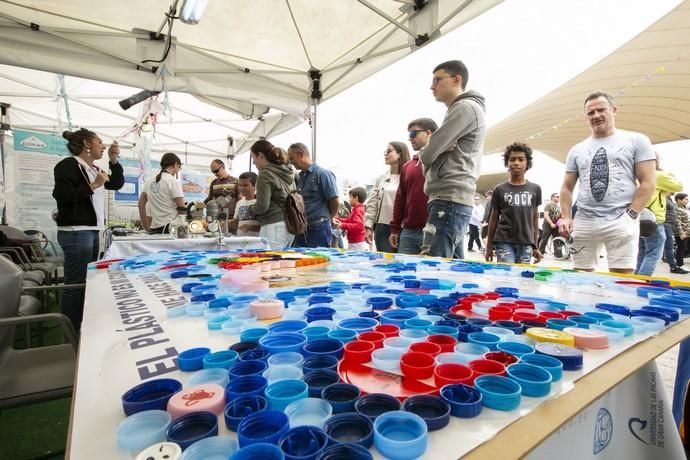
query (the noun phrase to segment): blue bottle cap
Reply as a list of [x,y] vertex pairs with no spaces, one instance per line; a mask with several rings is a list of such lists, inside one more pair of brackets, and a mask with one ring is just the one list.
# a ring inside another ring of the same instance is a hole
[[220,458],[227,459],[236,453],[239,448],[235,440],[217,436],[214,436],[202,439],[189,446],[184,452],[180,460],[203,460],[215,458]]
[[309,397],[309,398],[297,400],[289,404],[284,411],[289,419],[289,425],[293,428],[298,426],[309,425],[322,428],[326,421],[332,414],[332,406],[328,402],[318,398]]
[[210,300],[207,305],[209,309],[223,308],[227,308],[231,303],[229,299],[227,298],[215,298],[217,299]]
[[239,361],[254,360],[261,360],[266,361],[268,356],[270,356],[270,352],[259,345],[258,347],[242,352],[239,357]]
[[308,384],[302,380],[289,379],[287,380],[281,380],[269,384],[266,388],[264,393],[269,405],[269,409],[274,410],[283,411],[290,403],[302,399],[308,398]]
[[123,394],[121,398],[124,413],[128,416],[142,411],[157,410],[166,410],[169,399],[176,393],[182,389],[182,383],[174,379],[154,379],[135,386]]
[[518,342],[509,342],[502,342],[497,345],[497,350],[502,351],[517,357],[520,357],[527,354],[531,354],[535,353],[535,349],[530,345],[524,343]]
[[181,371],[195,371],[203,368],[203,358],[210,353],[210,349],[205,347],[198,347],[185,350],[179,353],[178,358],[178,366]]
[[185,293],[190,293],[193,287],[201,286],[204,283],[198,282],[188,282],[181,285],[181,291]]
[[258,342],[237,342],[229,347],[228,349],[230,350],[234,350],[240,354],[245,351],[253,349],[259,347]]
[[184,450],[192,444],[202,439],[218,435],[218,423],[217,416],[210,412],[193,412],[181,416],[171,423],[167,431],[167,440],[176,443]]
[[624,332],[624,336],[627,337],[632,335],[634,331],[633,325],[629,320],[625,319],[619,320],[607,320],[600,323],[601,326],[622,330]]
[[318,305],[320,306],[312,306],[305,311],[305,316],[308,322],[320,320],[331,320],[336,311],[334,308]]
[[345,383],[334,383],[323,388],[321,394],[321,398],[327,401],[332,405],[334,414],[338,414],[346,412],[350,412],[354,411],[355,402],[356,402],[360,395],[360,389],[356,385]]
[[206,302],[215,299],[215,294],[211,293],[208,293],[204,292],[204,293],[192,296],[190,300],[192,301],[190,302]]
[[240,448],[229,460],[254,460],[258,459],[265,460],[284,460],[285,458],[284,454],[280,448],[274,444],[266,443],[256,443]]
[[368,449],[373,444],[373,423],[368,417],[354,412],[348,412],[334,415],[325,422],[324,430],[331,439],[333,443],[354,443]]
[[372,421],[382,414],[388,412],[401,410],[402,406],[399,400],[393,396],[381,393],[371,393],[361,396],[355,403],[354,408],[356,412],[369,417]]
[[365,448],[357,444],[350,443],[344,442],[346,443],[338,443],[332,444],[323,450],[315,460],[373,460],[372,454]]
[[223,350],[217,352],[211,353],[204,356],[202,360],[204,368],[221,368],[228,369],[239,359],[239,355],[236,351],[230,350]]
[[588,329],[590,325],[599,323],[596,317],[586,315],[573,315],[568,318],[571,321],[576,323],[578,327]]
[[468,343],[473,343],[481,345],[488,347],[492,351],[497,351],[497,345],[501,340],[500,336],[493,334],[485,332],[475,332],[467,335]]
[[341,320],[337,324],[339,328],[355,330],[358,334],[359,333],[372,330],[379,323],[376,319],[372,318],[362,317],[357,318],[349,318]]
[[286,333],[273,333],[262,336],[259,340],[259,344],[271,354],[293,351],[294,352],[300,352],[303,345],[306,343],[307,339],[302,333],[288,332]]
[[566,345],[547,342],[540,342],[535,345],[535,349],[536,353],[543,354],[558,359],[563,365],[563,370],[578,370],[582,368],[583,362],[583,352],[575,348]]
[[583,316],[591,317],[592,318],[599,322],[615,318],[611,315],[607,313],[595,311],[588,311],[583,313]]
[[577,327],[577,323],[573,321],[566,319],[554,318],[550,318],[545,322],[548,328],[556,330],[561,331],[567,327]]
[[340,341],[344,344],[350,342],[356,338],[357,332],[353,330],[349,329],[336,329],[328,332],[327,336],[330,338],[335,339]]
[[537,366],[547,370],[552,376],[552,382],[559,381],[562,377],[563,369],[563,365],[561,361],[553,357],[542,354],[528,354],[520,356],[520,362]]
[[631,310],[631,318],[636,317],[651,317],[659,319],[664,321],[665,325],[670,324],[671,320],[667,314],[659,312],[639,309],[640,310]]
[[522,389],[522,394],[526,396],[535,397],[540,397],[545,396],[550,393],[551,388],[552,376],[547,370],[537,366],[523,363],[510,364],[506,369],[506,373],[507,377],[514,380],[519,383]]
[[306,358],[320,356],[332,356],[339,360],[343,355],[343,344],[339,340],[327,338],[323,338],[307,342],[302,348],[302,353]]
[[522,388],[519,383],[506,377],[495,375],[481,375],[475,379],[474,386],[482,395],[482,399],[484,406],[494,409],[504,411],[508,411],[516,409],[520,405]]
[[229,369],[228,376],[229,374],[229,379],[250,375],[260,375],[263,371],[267,369],[268,365],[266,361],[260,360],[242,360],[234,363]]
[[511,330],[515,334],[522,334],[523,330],[523,325],[519,322],[507,320],[498,320],[494,323],[496,327],[500,327]]
[[449,404],[439,397],[430,395],[415,395],[407,398],[403,404],[403,411],[411,412],[421,417],[425,422],[429,431],[437,430],[445,427],[449,422],[451,409]]
[[203,384],[208,384],[212,383],[224,388],[228,385],[229,379],[228,370],[221,368],[212,368],[208,369],[203,369],[196,372],[189,378],[189,386],[195,386]]
[[391,307],[393,303],[393,299],[389,297],[371,297],[366,302],[375,310],[385,310]]
[[273,410],[269,409],[251,414],[244,418],[240,423],[237,430],[239,445],[242,447],[252,444],[259,443],[265,443],[276,444],[280,439],[289,429],[289,421],[287,415],[281,411]]
[[119,423],[116,432],[117,445],[120,449],[133,452],[142,450],[149,446],[160,442],[165,441],[167,429],[171,422],[171,415],[164,410],[144,410],[129,416]]
[[332,384],[340,382],[340,376],[335,370],[329,369],[315,369],[317,370],[306,371],[303,378],[309,387],[309,397],[314,398],[320,398],[323,388]]
[[334,300],[332,296],[328,295],[310,295],[308,301],[310,305],[319,304],[325,304],[332,303]]
[[493,325],[493,322],[487,319],[479,318],[468,318],[467,320],[467,324],[469,324],[482,327],[491,326]]
[[286,459],[291,460],[312,460],[328,445],[329,441],[328,435],[320,428],[306,425],[293,427],[285,433],[278,443],[278,445],[285,454]]
[[273,333],[292,332],[299,332],[307,327],[307,322],[302,320],[282,320],[271,324],[268,327],[269,332]]
[[303,329],[301,333],[307,337],[307,342],[312,341],[317,339],[326,338],[330,329],[325,326],[310,326]]
[[302,367],[305,373],[307,373],[316,370],[329,370],[336,371],[339,362],[336,356],[323,355],[325,356],[310,356],[306,357],[303,363]]
[[263,376],[257,375],[252,375],[250,376],[244,376],[235,378],[228,383],[225,393],[227,402],[239,397],[255,395],[263,395],[268,382]]
[[630,308],[620,305],[605,303],[596,303],[595,306],[596,309],[601,310],[620,315],[626,316],[630,316]]
[[415,318],[419,315],[415,310],[398,309],[392,309],[384,311],[380,315],[380,324],[391,324],[396,325],[402,329],[404,326],[405,321]]
[[457,327],[441,325],[436,325],[428,327],[427,331],[431,335],[436,335],[436,334],[453,336],[452,337],[458,340],[459,334]]
[[674,322],[679,320],[680,316],[680,309],[676,309],[671,307],[666,307],[659,305],[655,305],[653,306],[643,306],[640,310],[652,311],[665,314],[669,317],[670,321]]
[[268,405],[268,401],[262,395],[250,395],[248,396],[241,396],[229,401],[226,405],[224,411],[224,416],[226,427],[232,431],[236,431],[239,424],[244,418],[253,413],[259,412],[267,409]]
[[471,418],[480,414],[482,409],[482,394],[472,386],[461,384],[449,384],[441,388],[440,393],[441,397],[451,406],[451,415],[462,418]]
[[402,460],[422,457],[428,447],[428,433],[427,426],[424,420],[414,413],[402,411],[394,411],[383,414],[374,421],[374,440],[377,450],[386,458],[393,460]]

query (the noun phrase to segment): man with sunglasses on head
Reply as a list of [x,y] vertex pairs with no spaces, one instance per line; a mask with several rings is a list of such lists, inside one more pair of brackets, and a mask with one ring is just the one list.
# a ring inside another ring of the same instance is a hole
[[221,196],[229,199],[228,206],[222,209],[228,214],[228,220],[233,218],[237,200],[239,195],[238,190],[238,179],[230,175],[226,169],[223,160],[216,159],[211,162],[210,169],[215,177],[210,184],[208,197],[203,201],[206,203]]
[[448,108],[443,123],[431,136],[426,147],[421,150],[420,156],[425,172],[425,183],[424,190],[428,198],[428,220],[424,230],[429,237],[430,255],[451,258],[464,258],[464,236],[467,230],[473,207],[476,182],[478,178],[486,128],[485,123],[485,108],[484,97],[475,91],[466,91],[468,76],[468,69],[459,59],[440,64],[434,69],[431,89],[436,100],[445,104]]
[[[426,224],[428,216],[426,208],[428,199],[424,191],[424,171],[419,157],[416,153],[412,159],[405,163],[401,169],[399,186],[395,197],[392,222],[390,222],[391,232],[389,239],[391,246],[398,248],[398,252],[404,254],[420,254],[423,250],[423,229]],[[431,118],[421,118],[411,121],[408,125],[408,133],[410,143],[415,153],[426,146],[432,133],[438,129],[437,124]]]

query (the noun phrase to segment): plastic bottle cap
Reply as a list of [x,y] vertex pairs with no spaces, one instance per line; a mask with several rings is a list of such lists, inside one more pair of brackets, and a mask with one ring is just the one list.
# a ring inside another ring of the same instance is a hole
[[189,386],[195,386],[205,384],[214,384],[218,385],[222,388],[225,388],[229,381],[229,376],[227,370],[220,368],[212,368],[210,369],[203,369],[196,372],[189,378]]
[[308,459],[313,458],[329,444],[329,437],[320,427],[304,425],[304,426],[291,427],[289,431],[285,433],[279,441],[278,445],[285,454],[288,459]]
[[540,367],[523,363],[511,364],[506,369],[506,376],[514,380],[519,383],[522,389],[522,394],[526,396],[537,397],[545,396],[550,393],[552,379],[552,375],[546,370]]
[[308,384],[301,380],[294,379],[292,380],[282,380],[269,384],[265,390],[265,396],[268,401],[270,409],[275,410],[282,411],[292,402],[302,399],[306,399],[308,396]]
[[273,410],[265,410],[251,414],[243,419],[240,423],[237,430],[239,445],[242,447],[257,443],[265,443],[276,444],[280,439],[289,429],[289,421],[287,415],[281,411]]
[[556,358],[562,362],[564,370],[577,370],[582,368],[583,362],[583,352],[570,346],[554,343],[544,342],[536,344],[535,348],[536,352],[542,354]]
[[228,402],[224,409],[224,416],[226,427],[232,431],[236,431],[239,424],[244,418],[251,414],[267,409],[268,405],[268,401],[261,395],[250,395],[246,396],[240,396],[233,399]]
[[534,327],[528,329],[525,333],[525,335],[539,342],[548,342],[566,345],[571,347],[574,346],[575,342],[574,338],[570,335],[564,332],[551,329]]
[[505,411],[513,410],[520,406],[522,388],[519,383],[506,377],[497,375],[481,375],[475,379],[474,386],[482,395],[482,400],[484,405],[493,409]]
[[334,383],[323,388],[321,394],[321,398],[330,403],[333,408],[333,413],[337,414],[345,412],[350,412],[354,411],[354,406],[357,399],[360,395],[360,389],[355,385],[344,383]]
[[284,410],[289,419],[289,426],[293,428],[304,425],[309,425],[323,428],[326,421],[332,414],[333,410],[331,404],[327,401],[317,398],[310,397],[292,402]]
[[178,381],[174,379],[154,379],[135,386],[123,394],[121,398],[123,410],[126,415],[131,415],[141,411],[158,410],[166,410],[167,404],[171,397],[182,389],[182,384]]
[[451,415],[462,418],[471,418],[480,414],[482,409],[482,394],[474,388],[465,384],[450,384],[442,387],[440,391],[441,397],[451,406]]
[[182,456],[182,450],[179,445],[169,442],[162,442],[150,446],[143,450],[137,455],[136,460],[149,460],[157,455],[159,455],[167,460],[179,460]]
[[165,441],[167,429],[171,422],[171,418],[170,414],[162,410],[145,410],[134,414],[126,418],[118,424],[116,432],[117,443],[119,448],[126,451],[138,451],[157,443]]
[[426,451],[428,443],[427,425],[423,419],[414,413],[403,411],[392,411],[381,415],[374,421],[374,441],[377,449],[383,456],[392,460],[400,460],[421,457]]
[[210,412],[216,414],[222,413],[225,403],[225,396],[224,389],[218,385],[214,384],[204,384],[190,387],[189,387],[175,394],[168,402],[167,409],[175,419],[185,414],[202,411]]
[[575,347],[583,349],[601,349],[608,348],[609,344],[608,337],[604,332],[578,327],[566,327],[563,331],[573,336],[575,340]]
[[355,411],[370,418],[372,421],[382,414],[387,412],[401,410],[402,406],[399,400],[393,396],[381,393],[370,393],[359,398],[355,404]]
[[373,424],[369,418],[361,414],[348,412],[334,415],[325,422],[324,430],[334,442],[343,442],[354,443],[368,449],[373,444]]
[[209,412],[201,412],[197,411],[182,415],[171,423],[167,431],[167,437],[168,441],[177,443],[183,450],[199,440],[218,435],[218,422],[216,414]]
[[562,377],[563,369],[563,365],[561,361],[553,357],[541,354],[528,354],[521,357],[520,361],[524,363],[534,365],[542,368],[548,371],[552,376],[553,382],[560,380]]
[[[222,458],[226,459],[231,457],[239,448],[235,440],[217,436],[212,436],[195,442],[186,449],[182,455],[181,460],[201,460],[217,458]],[[151,458],[159,458],[160,452],[157,456]]]

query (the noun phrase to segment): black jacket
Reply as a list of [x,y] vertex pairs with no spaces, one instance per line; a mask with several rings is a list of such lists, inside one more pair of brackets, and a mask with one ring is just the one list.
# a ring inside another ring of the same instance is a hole
[[[54,189],[52,195],[56,200],[58,209],[57,226],[97,226],[97,217],[91,199],[93,192],[81,166],[75,157],[69,157],[60,161],[54,168]],[[113,164],[109,163],[110,173],[110,180],[104,185],[107,190],[119,190],[124,184],[123,168],[119,163]]]

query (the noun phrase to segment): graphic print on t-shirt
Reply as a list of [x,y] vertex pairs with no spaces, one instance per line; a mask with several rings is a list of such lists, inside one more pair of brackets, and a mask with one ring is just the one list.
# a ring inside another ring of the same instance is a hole
[[604,198],[608,189],[609,183],[609,169],[608,158],[606,150],[604,147],[600,147],[596,152],[591,161],[590,170],[590,188],[593,199],[598,202],[601,202]]
[[246,205],[242,205],[238,207],[238,215],[235,216],[236,219],[241,222],[244,221],[256,221],[257,219],[254,214],[250,212],[250,206],[256,201],[252,200]]
[[503,197],[504,202],[513,207],[523,206],[532,207],[533,195],[531,191],[520,191],[516,192],[504,192]]

